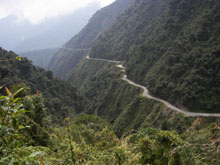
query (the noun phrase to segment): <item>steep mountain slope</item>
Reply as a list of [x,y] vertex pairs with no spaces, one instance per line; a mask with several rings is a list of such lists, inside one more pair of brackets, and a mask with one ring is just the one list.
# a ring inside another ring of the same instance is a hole
[[61,121],[66,117],[77,112],[82,111],[82,99],[77,94],[77,90],[69,84],[63,81],[53,78],[52,72],[46,71],[38,67],[33,66],[30,61],[23,57],[21,61],[16,59],[17,56],[12,52],[8,52],[0,48],[0,86],[4,85],[11,89],[17,88],[25,86],[27,92],[31,94],[35,94],[39,91],[43,96],[45,98],[45,102],[48,114],[51,115],[54,122]]
[[32,51],[23,53],[20,53],[20,56],[25,57],[26,57],[33,62],[34,65],[39,66],[45,69],[46,69],[51,60],[56,53],[58,52],[59,48],[48,48],[50,49],[45,49]]
[[116,22],[105,34],[101,35],[91,51],[91,57],[119,60],[124,60],[129,78],[149,88],[151,93],[158,97],[162,98],[178,106],[183,107],[191,111],[220,112],[220,58],[220,10],[220,2],[216,0],[211,1],[201,0],[188,1],[186,0],[137,0],[134,6],[120,17]]
[[158,102],[146,98],[141,95],[142,92],[140,88],[135,87],[120,79],[123,73],[116,67],[114,63],[110,63],[105,61],[92,60],[84,59],[80,63],[74,70],[72,75],[69,80],[79,89],[79,91],[83,98],[87,100],[85,106],[86,113],[91,114],[96,114],[100,116],[110,122],[113,126],[115,133],[120,136],[127,131],[133,129],[138,129],[141,127],[152,127],[161,128],[165,130],[175,130],[179,132],[184,132],[191,124],[195,118],[189,117],[171,110],[164,105]]
[[130,7],[134,0],[116,0],[114,3],[104,8],[99,11],[91,18],[89,22],[82,31],[75,36],[68,42],[65,45],[66,48],[72,48],[70,49],[66,49],[64,48],[59,51],[54,57],[49,65],[48,69],[53,71],[54,75],[58,77],[65,79],[69,76],[69,74],[74,67],[78,64],[80,60],[88,54],[91,47],[93,43],[98,37],[101,34],[112,25],[119,15],[121,15],[124,11]]

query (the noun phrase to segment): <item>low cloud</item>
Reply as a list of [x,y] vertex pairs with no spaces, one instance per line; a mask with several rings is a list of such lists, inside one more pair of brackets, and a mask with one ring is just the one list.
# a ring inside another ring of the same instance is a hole
[[1,0],[0,3],[0,19],[5,17],[9,15],[13,15],[16,16],[18,22],[22,22],[23,20],[27,20],[33,24],[36,24],[40,23],[45,20],[45,19],[58,17],[58,16],[74,12],[78,9],[85,7],[92,3],[97,3],[102,7],[108,5],[114,1],[115,0],[80,0],[82,1],[76,0],[25,0],[16,0],[18,1],[12,0]]

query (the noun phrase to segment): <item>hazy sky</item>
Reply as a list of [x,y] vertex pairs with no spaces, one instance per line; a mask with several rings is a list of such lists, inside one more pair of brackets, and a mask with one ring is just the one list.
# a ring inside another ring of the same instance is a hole
[[0,19],[5,17],[9,15],[15,15],[17,18],[17,22],[22,22],[23,20],[27,20],[33,24],[37,24],[41,22],[47,18],[52,18],[61,15],[70,13],[78,9],[86,6],[90,4],[91,3],[99,3],[101,7],[108,5],[114,1],[116,0],[0,0]]

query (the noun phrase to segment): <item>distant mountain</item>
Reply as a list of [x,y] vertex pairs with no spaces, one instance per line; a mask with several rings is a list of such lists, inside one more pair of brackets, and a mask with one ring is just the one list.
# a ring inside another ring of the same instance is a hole
[[76,35],[68,42],[65,45],[66,48],[70,48],[73,50],[67,49],[61,49],[54,57],[49,65],[48,69],[52,70],[55,75],[56,76],[64,79],[67,78],[69,74],[79,61],[89,53],[89,50],[92,46],[95,40],[112,25],[117,18],[127,9],[131,6],[134,1],[135,0],[116,0],[114,3],[100,10],[91,18],[89,22],[83,29],[83,30]]
[[130,79],[149,88],[151,93],[158,97],[162,98],[178,106],[183,107],[192,111],[220,112],[220,30],[220,0],[214,0],[210,1],[204,0],[195,0],[191,1],[183,0],[137,0],[135,5],[128,11],[121,16],[115,23],[105,34],[100,36],[95,45],[91,51],[91,56],[99,58],[118,60],[125,60],[126,71]]
[[4,49],[12,50],[20,44],[24,39],[32,37],[41,33],[51,27],[57,23],[58,23],[57,20],[49,20],[41,24],[37,25],[33,25],[31,24],[27,21],[25,21],[21,23],[16,23],[16,17],[14,16],[8,16],[8,17],[1,19],[0,20],[0,46],[6,48]]
[[56,53],[58,52],[59,48],[49,48],[47,49],[35,50],[23,53],[18,54],[23,57],[27,57],[28,59],[32,61],[35,66],[39,66],[45,69],[46,69],[51,60]]
[[5,18],[0,20],[0,46],[5,48],[9,50],[12,50],[18,53],[30,51],[38,49],[42,49],[49,48],[59,47],[70,39],[70,37],[74,35],[80,31],[86,24],[90,18],[100,7],[98,4],[95,3],[88,6],[70,14],[64,15],[54,19],[49,19],[38,25],[31,24],[27,21],[20,23],[16,23],[16,18],[13,16],[9,16]]
[[63,17],[59,18],[59,22],[57,23],[53,26],[49,28],[45,31],[33,37],[28,38],[16,47],[15,51],[17,52],[21,52],[39,49],[43,49],[50,48],[59,47],[68,41],[71,37],[72,36],[76,34],[87,24],[89,20],[96,11],[100,8],[98,4],[94,3],[73,13],[69,15],[61,16]]

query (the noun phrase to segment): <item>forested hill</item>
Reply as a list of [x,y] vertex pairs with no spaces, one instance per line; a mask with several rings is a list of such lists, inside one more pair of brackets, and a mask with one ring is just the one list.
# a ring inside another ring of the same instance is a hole
[[220,0],[214,0],[210,1],[204,0],[137,0],[134,6],[120,17],[110,29],[105,34],[101,35],[90,53],[92,57],[117,60],[125,60],[126,70],[129,78],[149,88],[151,93],[156,96],[164,99],[178,106],[187,108],[192,111],[216,112],[220,112],[220,30]]
[[[184,110],[203,112],[220,112],[220,0],[135,0],[132,6],[132,0],[116,0],[113,4],[99,11],[84,29],[60,50],[53,60],[50,66],[56,75],[69,81],[63,81],[53,77],[53,73],[32,65],[27,59],[18,57],[15,53],[6,51],[0,48],[0,165],[17,164],[43,164],[82,165],[89,164],[144,165],[148,164],[157,165],[220,165],[220,118],[208,116],[203,117],[191,116],[187,113],[182,114],[178,109],[167,104],[163,99]],[[154,97],[146,97],[147,89],[142,86],[146,86]],[[26,90],[20,90],[23,86]]]
[[33,66],[26,58],[22,58],[20,62],[17,58],[16,60],[17,55],[12,52],[8,52],[0,48],[0,86],[4,85],[12,90],[15,90],[25,86],[25,94],[35,94],[39,92],[42,93],[43,97],[44,97],[48,115],[52,116],[53,122],[57,122],[61,121],[66,117],[82,110],[83,100],[77,94],[77,90],[68,83],[55,78],[53,78],[53,74],[49,71],[45,71],[44,69],[37,67]]
[[133,4],[135,0],[116,0],[114,3],[100,10],[92,17],[87,25],[76,35],[68,42],[65,45],[66,48],[76,49],[75,50],[61,49],[54,57],[48,67],[49,70],[52,70],[55,75],[56,76],[65,79],[69,76],[69,74],[74,67],[78,64],[80,60],[88,54],[89,50],[87,50],[87,49],[91,48],[94,42],[98,37],[99,36],[110,27],[121,14]]

